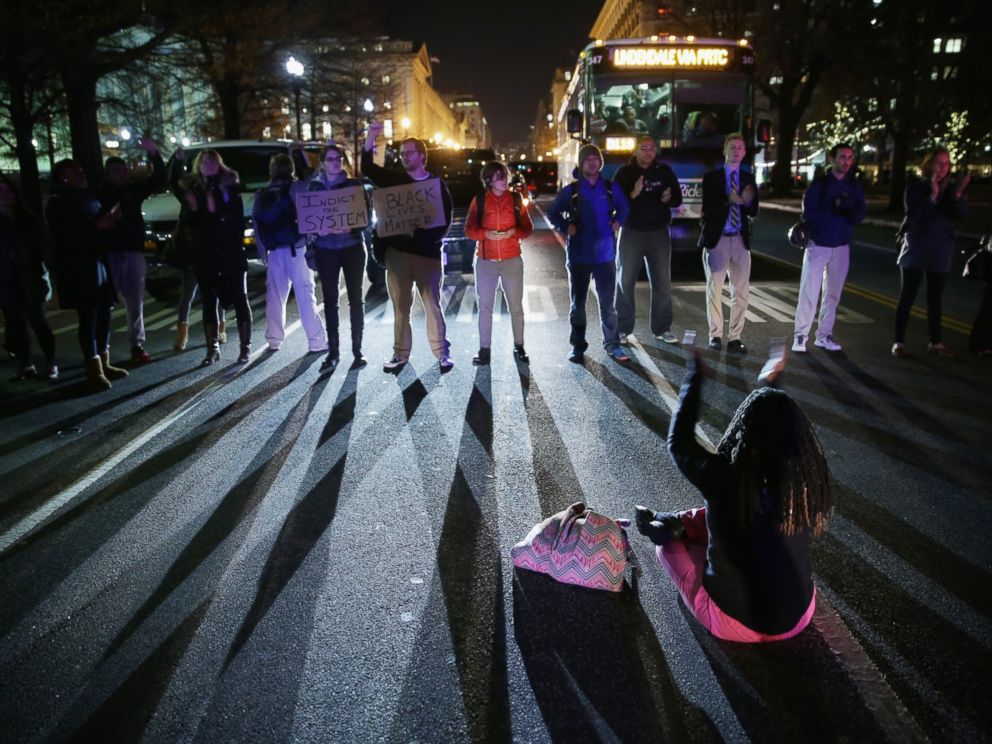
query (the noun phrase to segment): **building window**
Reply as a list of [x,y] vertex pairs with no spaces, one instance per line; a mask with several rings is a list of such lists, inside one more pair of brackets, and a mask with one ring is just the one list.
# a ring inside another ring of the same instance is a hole
[[943,40],[939,37],[933,39],[933,50],[932,48],[933,53],[940,53]]
[[940,71],[938,67],[933,67],[931,71],[931,78],[930,76],[931,81],[936,81],[940,79]]
[[383,74],[381,79],[383,84],[389,84],[391,81],[390,75],[386,74],[384,76]]
[[947,40],[944,48],[945,53],[960,53],[962,48],[962,38],[952,38]]
[[769,85],[778,85],[782,84],[783,80],[783,76],[773,76],[769,78]]

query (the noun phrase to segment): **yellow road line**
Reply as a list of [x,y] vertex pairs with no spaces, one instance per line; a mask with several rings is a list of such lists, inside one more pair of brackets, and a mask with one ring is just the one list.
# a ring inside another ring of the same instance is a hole
[[[844,287],[844,292],[870,300],[894,310],[898,306],[896,301],[884,294],[847,282]],[[967,335],[971,332],[971,324],[956,318],[945,315],[942,318],[943,328]],[[764,253],[758,253],[762,258],[778,265],[796,269],[801,268],[790,262]],[[926,310],[914,305],[911,309],[911,315],[921,319],[926,319]]]

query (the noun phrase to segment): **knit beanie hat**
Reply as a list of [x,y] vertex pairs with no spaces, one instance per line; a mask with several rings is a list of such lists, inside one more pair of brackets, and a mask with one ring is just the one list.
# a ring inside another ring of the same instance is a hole
[[580,166],[586,158],[593,156],[597,157],[602,165],[603,161],[602,151],[594,144],[585,144],[578,150],[578,162]]

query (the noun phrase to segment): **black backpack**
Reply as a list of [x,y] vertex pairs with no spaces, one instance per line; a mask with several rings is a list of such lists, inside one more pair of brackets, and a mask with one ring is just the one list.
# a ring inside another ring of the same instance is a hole
[[[579,183],[577,180],[569,183],[571,206],[568,216],[571,223],[577,225],[579,224]],[[616,215],[616,211],[612,189],[612,181],[606,178],[602,178],[605,188],[610,210],[610,217],[611,221],[615,219]]]

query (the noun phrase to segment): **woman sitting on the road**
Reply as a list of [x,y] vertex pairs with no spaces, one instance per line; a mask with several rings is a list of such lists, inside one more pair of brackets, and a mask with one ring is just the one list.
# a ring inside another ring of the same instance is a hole
[[480,348],[472,363],[478,365],[489,365],[491,356],[492,321],[497,285],[501,283],[510,313],[515,357],[522,362],[529,362],[524,346],[523,279],[523,265],[520,242],[533,232],[533,225],[526,208],[518,201],[519,197],[508,189],[509,171],[503,163],[493,161],[486,164],[481,171],[481,178],[486,190],[473,199],[467,214],[464,232],[468,238],[478,241],[475,265],[476,290],[479,304],[479,326]]
[[795,636],[807,626],[816,608],[810,556],[810,539],[825,530],[832,499],[829,472],[819,440],[807,417],[785,392],[769,387],[754,391],[742,402],[714,454],[708,451],[694,438],[705,366],[698,350],[681,389],[681,405],[673,417],[668,440],[671,457],[683,474],[702,492],[706,506],[678,513],[657,513],[638,505],[636,519],[638,530],[658,546],[657,554],[693,615],[717,638],[740,642],[780,641]]

